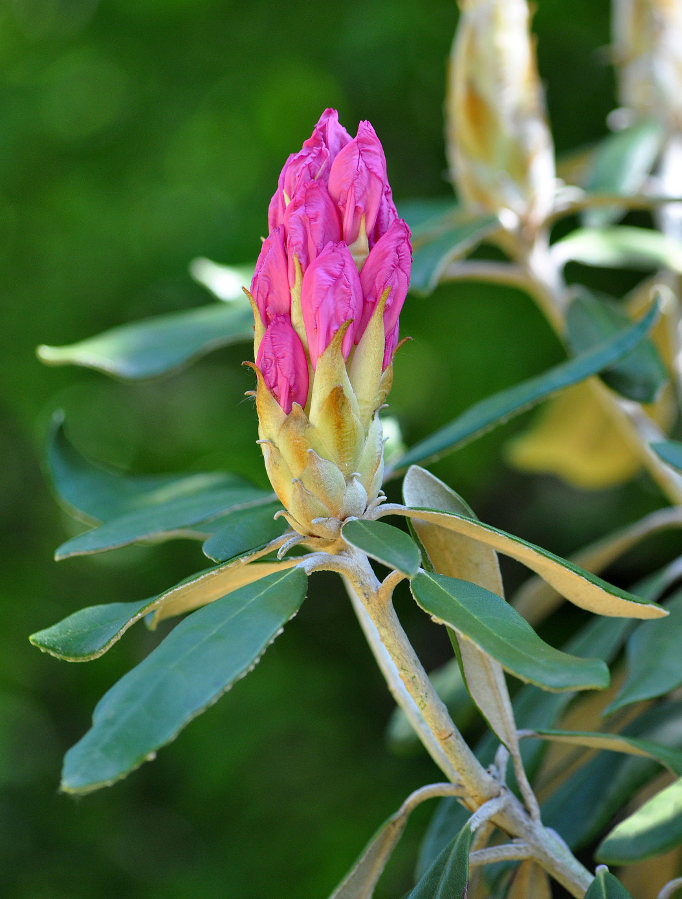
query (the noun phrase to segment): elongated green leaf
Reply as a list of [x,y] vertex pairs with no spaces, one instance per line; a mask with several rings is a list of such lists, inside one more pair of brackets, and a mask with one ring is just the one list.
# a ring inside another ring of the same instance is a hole
[[546,644],[518,614],[503,599],[478,585],[441,575],[420,573],[411,581],[411,589],[418,604],[435,619],[461,633],[494,658],[508,671],[523,680],[551,690],[565,690],[603,688],[609,684],[608,670],[601,660],[584,659],[561,652]]
[[244,297],[243,290],[244,286],[250,285],[254,274],[255,262],[242,265],[223,265],[203,257],[199,257],[192,260],[189,267],[191,276],[210,291],[219,299],[225,302],[243,301]]
[[117,603],[92,606],[79,610],[53,626],[35,633],[29,637],[31,643],[49,654],[66,661],[89,661],[98,657],[108,650],[122,635],[128,628],[147,613],[157,603],[155,598],[128,603]]
[[216,489],[213,485],[188,496],[183,496],[133,511],[108,521],[100,526],[68,540],[56,550],[56,560],[113,549],[146,539],[172,536],[185,528],[218,516],[228,510],[272,502],[272,494],[251,486],[229,486]]
[[593,749],[600,749],[640,756],[653,759],[677,774],[682,774],[682,751],[674,750],[651,741],[617,734],[540,729],[527,735],[549,740],[578,745]]
[[682,244],[673,238],[653,230],[628,226],[618,226],[605,228],[577,229],[553,245],[551,250],[554,262],[561,267],[571,260],[592,266],[611,268],[622,268],[638,270],[649,270],[657,268],[668,268],[677,272],[682,272]]
[[677,441],[665,441],[651,444],[652,449],[659,455],[661,459],[675,469],[682,472],[682,443]]
[[173,371],[195,358],[220,347],[252,338],[253,314],[245,302],[232,305],[219,303],[148,319],[114,328],[94,337],[64,346],[40,346],[37,351],[39,358],[49,365],[77,365],[96,369],[119,378],[133,380],[153,377]]
[[[609,136],[600,142],[595,152],[585,185],[586,191],[591,194],[618,194],[629,196],[640,191],[657,157],[663,137],[663,130],[658,122],[641,122]],[[589,227],[603,227],[615,220],[622,211],[616,206],[586,210],[583,214],[583,223]]]
[[[636,791],[660,774],[659,763],[651,759],[624,754],[598,753],[562,783],[542,804],[542,821],[548,826],[558,831],[572,849],[576,849],[595,840],[614,816],[632,797]],[[682,745],[682,704],[676,703],[648,709],[623,729],[621,736],[642,739],[676,749]]]
[[53,416],[49,437],[47,460],[50,478],[60,501],[74,514],[91,522],[106,521],[136,510],[214,490],[248,487],[250,483],[237,475],[225,472],[199,472],[164,475],[131,475],[95,464],[80,454],[66,437],[63,424],[64,418],[60,411]]
[[603,868],[599,868],[597,872],[596,876],[586,893],[584,899],[632,899],[631,895],[614,875]]
[[457,223],[415,242],[410,283],[410,290],[427,295],[434,290],[448,265],[455,260],[465,255],[500,227],[496,216],[487,216],[481,218]]
[[469,811],[456,799],[452,797],[446,797],[440,801],[429,823],[425,834],[420,846],[415,875],[418,880],[422,878],[438,856],[455,838],[470,816]]
[[362,550],[374,559],[409,576],[414,575],[419,569],[421,559],[418,547],[408,534],[382,522],[358,519],[347,522],[342,529],[342,536],[350,544]]
[[394,469],[403,469],[411,464],[440,457],[457,446],[462,445],[492,427],[529,408],[560,390],[577,383],[607,368],[634,349],[654,324],[658,315],[658,309],[656,305],[639,321],[593,349],[532,378],[485,399],[471,407],[457,418],[410,449],[393,464]]
[[70,792],[87,792],[113,783],[140,765],[159,748],[173,739],[186,724],[212,704],[238,679],[251,669],[288,620],[297,612],[305,596],[307,578],[300,569],[295,568],[265,578],[205,607],[182,621],[144,661],[126,675],[104,696],[95,709],[92,729],[66,754],[61,789]]
[[682,777],[648,801],[632,815],[621,822],[606,836],[597,849],[597,858],[610,864],[628,864],[662,854],[682,844]]
[[[648,338],[641,341],[632,351],[613,366],[602,372],[602,380],[611,388],[628,398],[641,403],[650,403],[655,401],[668,380],[668,373],[652,341]],[[580,288],[578,294],[568,308],[566,318],[568,342],[575,355],[591,349],[602,341],[622,331],[629,321],[628,316],[609,298],[598,299],[585,288]]]
[[472,838],[472,832],[467,822],[456,837],[436,858],[431,865],[408,895],[406,899],[466,899],[469,869],[469,855]]
[[283,507],[278,502],[264,505],[235,510],[226,516],[222,525],[203,545],[203,551],[205,555],[217,562],[227,561],[247,551],[261,548],[283,534],[287,526],[287,522],[281,518],[273,519],[274,514]]
[[617,696],[604,712],[608,714],[631,703],[664,695],[682,685],[682,591],[664,605],[670,613],[665,622],[642,622],[633,632],[626,645],[627,677]]
[[398,514],[433,523],[487,544],[496,550],[521,562],[539,575],[575,605],[598,614],[617,617],[624,616],[639,618],[658,618],[667,615],[666,610],[654,603],[650,603],[612,585],[552,553],[496,528],[465,516],[431,510],[411,509],[398,506],[387,506],[384,514]]
[[419,240],[429,235],[444,229],[463,219],[467,214],[465,210],[455,205],[454,196],[450,195],[445,197],[413,199],[401,202],[398,207],[399,215],[406,220],[411,229],[413,241]]

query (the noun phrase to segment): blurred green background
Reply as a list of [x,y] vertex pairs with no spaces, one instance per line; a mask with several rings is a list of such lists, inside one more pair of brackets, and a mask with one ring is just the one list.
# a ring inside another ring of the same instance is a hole
[[[138,472],[231,468],[264,483],[253,408],[242,398],[252,379],[239,365],[249,347],[218,351],[176,377],[129,386],[85,370],[42,368],[33,354],[37,343],[66,344],[121,323],[210,301],[187,271],[196,255],[234,264],[254,259],[266,227],[267,204],[286,156],[300,146],[325,106],[336,106],[349,130],[369,118],[382,139],[396,199],[448,195],[442,139],[443,75],[457,13],[450,0],[349,0],[345,4],[274,3],[269,0],[5,0],[0,6],[0,263],[3,288],[0,505],[2,524],[0,694],[0,893],[14,897],[311,897],[326,896],[378,824],[417,786],[439,777],[427,757],[395,758],[385,749],[383,733],[392,705],[342,593],[318,574],[302,611],[252,674],[129,780],[77,802],[56,792],[61,756],[86,731],[96,699],[157,642],[141,625],[101,660],[86,666],[62,664],[30,647],[26,636],[85,605],[150,597],[203,565],[198,544],[172,544],[53,564],[53,548],[80,528],[53,503],[39,464],[51,411],[63,407],[73,442],[92,457]],[[410,443],[480,398],[560,360],[561,349],[527,298],[516,292],[469,285],[439,289],[430,299],[408,298],[401,331],[416,338],[400,353],[391,404]],[[475,506],[480,516],[562,553],[657,504],[656,494],[643,479],[623,490],[583,495],[550,478],[523,477],[505,467],[501,448],[525,418],[482,438],[434,468]],[[552,124],[560,153],[599,137],[613,100],[613,78],[601,48],[608,43],[608,4],[591,0],[540,0],[535,23]],[[377,895],[390,898],[406,891],[428,808],[417,811]],[[429,668],[449,658],[448,640],[401,596],[398,608]]]

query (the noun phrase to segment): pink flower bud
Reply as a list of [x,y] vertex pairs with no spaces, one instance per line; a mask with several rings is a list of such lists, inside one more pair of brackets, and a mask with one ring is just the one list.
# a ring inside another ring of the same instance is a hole
[[266,385],[277,400],[282,409],[288,416],[294,402],[298,403],[301,407],[305,407],[308,393],[308,367],[304,348],[287,315],[276,315],[266,329],[259,347],[256,363],[261,372]]
[[323,181],[312,181],[300,186],[287,208],[284,218],[284,226],[286,234],[286,249],[288,257],[288,276],[290,286],[294,285],[296,274],[294,262],[294,255],[298,258],[303,273],[329,242],[335,243],[341,241],[341,227],[339,215]]
[[291,304],[289,288],[287,277],[287,259],[284,246],[284,228],[276,227],[262,244],[251,285],[251,293],[261,316],[263,323],[267,325],[276,315],[289,315]]
[[332,163],[329,178],[329,193],[339,207],[343,220],[343,234],[345,242],[352,245],[359,235],[363,216],[365,220],[365,234],[373,233],[387,182],[386,165],[383,150],[374,130],[369,122],[360,122],[356,138],[342,148]]
[[[347,144],[351,142],[351,138],[347,131],[338,121],[338,111],[328,108],[323,113],[315,127],[314,132],[320,134],[325,144],[329,151],[331,163],[335,159],[341,149]],[[327,171],[323,176],[327,181],[329,173]]]
[[397,219],[378,241],[370,252],[360,274],[360,278],[364,296],[364,304],[360,325],[356,333],[356,343],[360,339],[378,303],[386,288],[390,288],[383,315],[386,336],[397,328],[399,315],[409,287],[412,254],[409,228],[403,219]]
[[319,357],[329,345],[333,337],[344,322],[351,321],[342,343],[342,351],[344,359],[348,358],[362,312],[363,298],[360,280],[355,264],[346,244],[342,242],[328,245],[308,267],[303,278],[301,292],[301,305],[311,363],[315,370]]
[[392,192],[390,186],[387,181],[379,208],[373,233],[368,234],[369,246],[370,250],[374,245],[388,230],[391,226],[398,218],[398,213],[392,198]]
[[323,135],[314,131],[312,136],[304,142],[302,149],[298,153],[290,155],[280,174],[278,182],[278,188],[270,203],[268,211],[268,225],[270,230],[282,223],[287,206],[297,192],[301,185],[317,179],[329,171],[330,157]]

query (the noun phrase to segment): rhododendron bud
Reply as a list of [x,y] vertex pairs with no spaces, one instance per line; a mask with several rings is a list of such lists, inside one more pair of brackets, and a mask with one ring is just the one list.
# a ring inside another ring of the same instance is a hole
[[656,118],[675,130],[682,130],[682,5],[676,0],[613,0],[613,54],[617,67],[620,102],[642,118]]
[[[278,190],[271,204],[271,232],[264,244],[251,288],[255,320],[256,394],[260,442],[267,473],[292,528],[309,541],[336,542],[345,519],[364,515],[382,501],[383,443],[379,411],[391,387],[393,357],[398,341],[398,317],[408,288],[411,260],[409,228],[397,215],[387,180],[383,150],[370,124],[362,123],[352,141],[333,110],[326,110],[300,153],[290,156],[280,177]],[[332,166],[316,167],[324,157]]]
[[296,280],[295,258],[297,259],[302,273],[306,271],[307,266],[314,261],[328,243],[336,243],[341,240],[341,227],[338,211],[330,197],[326,185],[318,180],[301,186],[287,207],[284,219],[289,270],[289,283],[292,287]]
[[289,413],[294,402],[304,407],[307,401],[308,389],[308,365],[303,346],[288,317],[283,314],[274,317],[266,329],[259,347],[256,363],[267,386],[285,413]]
[[373,232],[387,183],[386,165],[383,150],[374,130],[368,122],[361,122],[355,139],[342,148],[332,163],[329,178],[329,192],[341,211],[344,241],[350,246]]
[[545,116],[543,94],[536,67],[535,48],[529,30],[529,14],[526,0],[460,0],[461,14],[451,56],[446,103],[447,148],[452,177],[462,198],[475,209],[501,214],[503,224],[519,225],[532,233],[545,221],[553,206],[555,182],[553,144]]
[[276,227],[262,244],[251,285],[251,294],[261,316],[263,324],[268,324],[275,315],[285,315],[289,313],[291,304],[289,287],[287,279],[287,258],[284,246],[284,233],[282,227]]
[[318,358],[326,349],[342,324],[351,322],[343,337],[342,348],[344,359],[348,357],[363,311],[363,296],[361,282],[352,257],[345,243],[329,244],[304,273],[301,290],[301,304],[311,364],[316,368]]
[[408,290],[411,266],[411,254],[410,231],[405,221],[399,218],[377,242],[371,251],[360,273],[360,277],[365,303],[356,341],[362,335],[377,304],[387,288],[391,288],[385,303],[383,318],[386,334],[394,331],[398,323],[398,318]]

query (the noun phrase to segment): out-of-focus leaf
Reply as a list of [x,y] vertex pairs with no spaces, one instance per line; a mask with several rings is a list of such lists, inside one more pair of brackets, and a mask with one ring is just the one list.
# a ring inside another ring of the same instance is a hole
[[651,444],[652,449],[659,455],[661,459],[675,469],[682,472],[682,443],[677,441],[665,441]]
[[250,285],[254,274],[255,263],[235,266],[220,264],[206,258],[199,257],[192,260],[189,267],[190,273],[193,278],[208,289],[219,299],[225,302],[243,301],[244,296],[243,291],[244,286]]
[[374,888],[405,828],[410,814],[416,806],[425,800],[443,794],[427,786],[410,795],[398,811],[385,821],[371,839],[342,881],[333,892],[330,899],[371,899]]
[[532,860],[526,860],[519,865],[508,893],[505,899],[552,899],[551,888],[548,876],[542,867]]
[[[668,380],[668,373],[651,339],[647,338],[641,341],[630,353],[615,364],[602,372],[601,377],[607,385],[625,397],[641,403],[651,403],[655,401]],[[566,319],[568,341],[573,353],[578,354],[591,349],[606,339],[622,331],[629,321],[628,316],[616,305],[607,299],[598,299],[585,288],[581,289],[567,310]]]
[[680,686],[682,682],[682,591],[664,604],[670,614],[665,622],[642,622],[633,632],[626,645],[627,675],[625,682],[615,699],[605,710],[606,715],[631,703],[664,695]]
[[637,322],[593,349],[532,378],[485,399],[471,407],[457,418],[410,449],[394,463],[394,469],[403,469],[411,464],[438,458],[460,445],[465,443],[492,427],[529,408],[558,391],[577,383],[612,365],[635,348],[655,323],[658,313],[657,304]]
[[410,282],[410,289],[421,294],[429,294],[434,290],[448,265],[469,252],[499,228],[499,220],[494,216],[483,217],[454,224],[427,237],[415,240]]
[[599,859],[610,864],[628,864],[661,854],[682,844],[682,777],[649,800],[633,814],[617,825],[600,844],[596,854]]
[[181,622],[149,656],[108,691],[94,710],[92,729],[66,754],[61,788],[68,792],[87,792],[113,783],[137,767],[175,737],[186,724],[214,702],[237,680],[252,668],[289,619],[296,614],[305,596],[307,579],[302,570],[296,568],[265,578],[205,607]]
[[682,774],[682,752],[657,744],[652,741],[635,738],[612,733],[601,733],[555,730],[549,729],[543,730],[539,729],[528,735],[544,739],[578,745],[593,749],[600,749],[645,757],[653,759],[677,774]]
[[[660,123],[651,121],[638,123],[606,137],[595,149],[585,183],[585,190],[591,194],[619,194],[626,197],[636,193],[641,189],[658,155],[663,137],[663,130]],[[583,223],[588,227],[604,227],[617,219],[623,210],[611,206],[600,208],[588,209],[583,214]]]
[[402,202],[398,204],[399,215],[406,220],[411,230],[413,240],[417,240],[443,229],[462,219],[466,215],[466,211],[455,205],[454,197],[451,195],[446,197],[413,199]]
[[219,516],[228,510],[272,503],[273,494],[244,482],[216,488],[213,484],[192,494],[173,498],[126,513],[67,541],[58,548],[55,554],[57,560],[118,548],[141,540],[165,538],[178,534],[185,536],[182,529]]
[[102,655],[118,640],[129,627],[146,614],[155,604],[157,598],[128,603],[119,603],[96,605],[79,610],[51,627],[32,634],[29,638],[31,643],[49,654],[66,661],[90,661]]
[[405,899],[465,899],[467,890],[469,870],[469,854],[473,835],[468,821],[456,837],[436,858],[431,865]]
[[526,541],[486,524],[462,515],[429,510],[390,506],[386,508],[386,514],[398,514],[429,522],[486,544],[498,551],[521,562],[539,575],[570,601],[580,607],[598,614],[617,617],[658,618],[667,615],[665,609],[609,584],[572,563]]
[[362,550],[374,559],[409,576],[414,575],[419,569],[421,558],[419,549],[409,535],[395,527],[382,522],[358,519],[347,522],[342,529],[342,536],[350,544]]
[[37,351],[39,358],[49,365],[77,365],[92,368],[123,379],[134,380],[158,376],[174,370],[196,358],[223,346],[253,338],[253,314],[245,301],[236,305],[215,304],[147,319],[111,329],[99,335],[65,346],[40,346]]
[[643,270],[666,268],[682,273],[682,243],[658,231],[630,226],[577,229],[553,245],[551,251],[554,263],[561,268],[569,261],[575,261],[589,266]]
[[248,482],[237,475],[225,472],[196,472],[188,474],[156,475],[130,475],[92,463],[78,452],[66,437],[63,424],[64,418],[60,411],[53,416],[49,438],[47,458],[49,475],[58,498],[74,514],[91,522],[107,521],[131,512],[202,493],[236,487],[241,488],[249,486]]
[[597,871],[596,876],[585,895],[584,899],[632,899],[631,895],[613,874],[602,868]]
[[216,562],[223,562],[238,556],[247,551],[261,548],[283,534],[287,526],[287,522],[281,518],[273,519],[274,514],[283,507],[278,502],[265,505],[236,510],[226,515],[220,528],[205,541],[202,548],[205,555]]
[[520,616],[501,598],[478,585],[441,575],[420,572],[411,582],[411,589],[418,604],[435,619],[461,633],[494,658],[508,671],[523,680],[551,690],[566,690],[602,688],[609,684],[608,670],[602,661],[597,659],[583,659],[560,652],[544,642]]
[[415,875],[418,880],[422,878],[435,860],[460,831],[470,816],[470,812],[454,797],[447,797],[440,801],[430,821],[420,846]]
[[[596,839],[611,819],[631,798],[635,792],[660,772],[659,763],[643,757],[599,753],[574,773],[569,780],[563,781],[556,791],[542,803],[542,818],[545,825],[556,829],[572,849],[576,849]],[[676,749],[682,746],[682,704],[676,703],[650,709],[641,714],[623,729],[621,736],[641,738]]]

